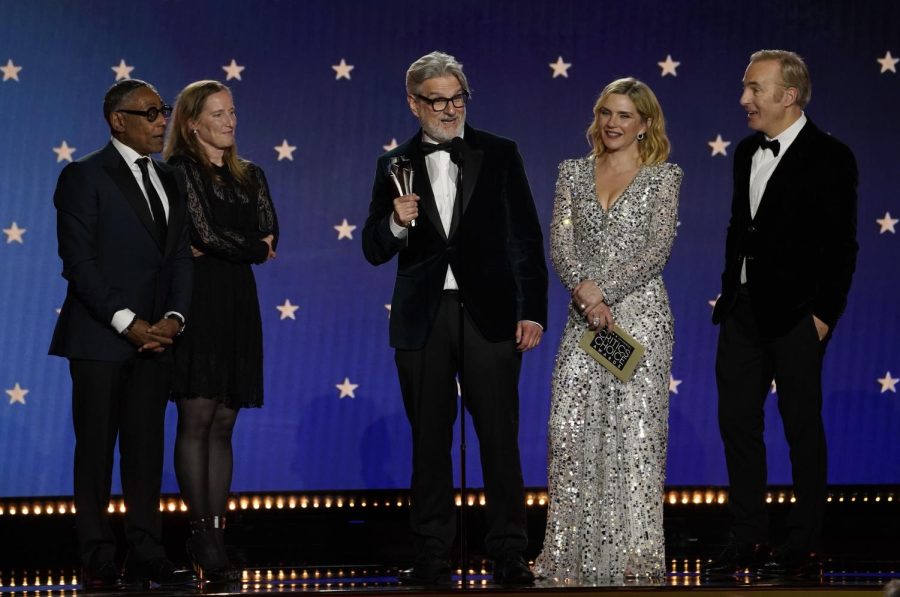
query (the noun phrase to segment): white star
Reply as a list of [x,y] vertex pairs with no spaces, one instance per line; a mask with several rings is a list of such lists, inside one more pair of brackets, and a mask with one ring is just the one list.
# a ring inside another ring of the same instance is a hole
[[880,393],[884,393],[889,391],[896,394],[896,390],[895,386],[898,381],[900,381],[900,378],[892,378],[891,374],[888,370],[884,377],[877,380],[881,385],[881,389]]
[[892,218],[889,212],[885,212],[884,218],[876,219],[876,221],[880,226],[880,234],[887,232],[894,234],[896,233],[894,227],[900,220]]
[[336,73],[335,80],[338,80],[342,78],[349,80],[351,79],[350,73],[355,67],[352,65],[347,64],[344,58],[341,58],[340,63],[336,65],[332,65],[331,67]]
[[19,82],[18,74],[22,69],[23,67],[14,65],[13,61],[9,58],[6,65],[1,67],[0,68],[3,72],[3,80],[4,82],[11,79]]
[[289,318],[296,321],[295,312],[300,307],[296,305],[292,305],[289,299],[286,299],[283,305],[277,305],[276,309],[280,311],[280,320],[283,320]]
[[384,306],[388,313],[388,318],[390,318],[391,314],[391,309],[392,305],[390,304],[385,304]]
[[710,307],[715,308],[717,302],[721,296],[720,292],[714,299],[707,301],[710,306]]
[[552,78],[563,77],[568,79],[568,70],[573,64],[564,62],[562,57],[560,55],[555,63],[550,63],[549,66],[553,71]]
[[727,156],[726,149],[732,142],[723,140],[720,134],[717,134],[716,140],[708,142],[708,145],[712,148],[711,155],[712,156],[720,155]]
[[17,242],[20,244],[24,244],[22,236],[26,231],[28,229],[20,228],[17,226],[16,222],[12,222],[11,227],[3,229],[3,233],[7,235],[7,245],[13,242]]
[[345,377],[345,379],[342,384],[336,384],[335,387],[340,390],[339,398],[349,397],[351,398],[355,398],[354,390],[360,385],[358,384],[351,384],[349,378]]
[[73,162],[72,154],[78,149],[77,148],[68,146],[67,142],[63,140],[60,146],[51,148],[57,155],[57,163],[64,161]]
[[396,148],[398,145],[396,138],[392,138],[388,144],[382,146],[385,151],[390,151]]
[[350,225],[345,217],[341,224],[333,226],[338,232],[338,240],[345,238],[353,239],[352,232],[358,227],[355,225]]
[[670,373],[669,390],[670,393],[678,394],[678,387],[682,382],[682,380],[676,380]]
[[124,59],[120,59],[119,65],[111,67],[111,70],[116,73],[116,81],[124,80],[131,78],[130,74],[134,69],[135,67],[127,65]]
[[677,76],[676,68],[682,63],[673,60],[670,54],[667,54],[666,60],[661,62],[656,63],[661,67],[661,76],[663,77],[669,74],[673,76]]
[[29,389],[23,389],[17,381],[15,385],[12,389],[6,389],[5,392],[10,396],[9,403],[10,405],[19,402],[17,403],[26,404],[24,397],[29,393]]
[[220,67],[226,72],[226,81],[234,79],[241,81],[241,74],[245,67],[241,66],[236,63],[235,59],[232,58],[230,64]]
[[289,145],[285,138],[280,146],[275,146],[274,149],[278,154],[277,162],[285,159],[293,161],[293,152],[298,148],[295,146]]
[[880,73],[884,73],[888,71],[895,73],[897,72],[896,67],[897,62],[900,62],[900,58],[893,58],[890,52],[888,50],[883,58],[878,58],[877,61],[881,64],[881,69]]

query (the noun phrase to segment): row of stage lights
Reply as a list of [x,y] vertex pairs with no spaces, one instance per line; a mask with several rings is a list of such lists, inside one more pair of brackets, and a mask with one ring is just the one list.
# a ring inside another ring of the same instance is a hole
[[[347,495],[301,495],[238,495],[229,499],[228,506],[230,511],[262,510],[353,509],[373,509],[404,508],[409,506],[409,496]],[[0,516],[66,515],[76,512],[73,500],[54,499],[0,498]],[[665,492],[664,501],[671,506],[725,505],[729,494],[724,489],[688,490],[673,489]],[[877,490],[869,492],[830,492],[826,501],[841,503],[893,503],[896,498],[894,490]],[[177,496],[163,496],[160,501],[160,511],[165,513],[188,512],[185,503]],[[766,504],[794,503],[796,499],[791,491],[771,491],[766,494]],[[550,499],[546,491],[526,493],[526,506],[531,507],[545,507]],[[483,507],[487,502],[484,492],[473,492],[466,495],[466,505]],[[124,499],[118,498],[110,501],[108,513],[124,513],[126,509]],[[455,499],[456,506],[462,506],[461,494],[456,494]]]

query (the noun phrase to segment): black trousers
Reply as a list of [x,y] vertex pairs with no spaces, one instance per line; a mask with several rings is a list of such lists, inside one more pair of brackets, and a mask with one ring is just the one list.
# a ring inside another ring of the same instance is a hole
[[821,370],[827,340],[820,342],[811,314],[804,317],[784,335],[772,338],[760,336],[754,317],[749,292],[742,287],[734,307],[721,324],[716,363],[719,426],[724,446],[730,486],[729,505],[734,518],[733,539],[740,543],[762,543],[768,540],[768,526],[764,499],[767,482],[766,451],[763,439],[764,421],[763,407],[773,378],[776,382],[779,409],[790,451],[793,485],[796,501],[789,514],[786,547],[806,551],[816,549],[821,535],[826,500],[827,466],[826,443],[821,413],[822,403]]
[[74,465],[74,496],[79,547],[82,564],[89,567],[113,561],[116,547],[107,509],[110,498],[115,445],[118,437],[121,481],[126,510],[124,519],[130,557],[142,561],[164,556],[161,540],[161,519],[159,504],[164,448],[164,421],[171,365],[148,355],[122,362],[70,360],[70,371],[73,383],[73,419],[76,438]]
[[[448,557],[456,532],[451,453],[454,423],[458,413],[456,376],[460,369],[458,329],[460,315],[457,293],[445,292],[442,298],[439,313],[425,346],[419,350],[397,350],[395,355],[406,412],[412,428],[413,458],[411,492],[411,526],[418,556]],[[485,543],[489,556],[495,559],[522,554],[527,546],[524,492],[518,444],[518,383],[521,359],[513,341],[491,342],[484,338],[468,316],[464,318],[464,358],[463,393],[478,436],[487,504],[486,509],[488,529]]]

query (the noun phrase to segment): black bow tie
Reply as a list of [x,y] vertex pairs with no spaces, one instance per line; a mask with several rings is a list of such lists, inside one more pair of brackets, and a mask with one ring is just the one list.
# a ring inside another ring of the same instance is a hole
[[766,149],[770,149],[776,158],[779,154],[780,148],[780,144],[778,140],[774,139],[766,142],[765,137],[760,137],[759,147],[764,150]]
[[451,142],[436,144],[424,142],[421,145],[422,152],[426,156],[434,152],[440,151],[444,151],[451,152]]

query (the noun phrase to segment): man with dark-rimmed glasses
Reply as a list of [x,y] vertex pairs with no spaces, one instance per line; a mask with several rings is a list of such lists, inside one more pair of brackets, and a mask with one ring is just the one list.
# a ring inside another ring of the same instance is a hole
[[66,166],[61,172],[54,197],[59,251],[68,288],[50,347],[50,354],[68,358],[73,387],[72,408],[76,439],[74,485],[79,550],[83,567],[82,585],[87,589],[118,588],[124,583],[114,559],[116,547],[107,512],[111,489],[113,453],[118,438],[122,487],[126,506],[125,533],[129,548],[125,564],[126,580],[169,585],[195,581],[192,572],[179,570],[167,559],[162,545],[159,505],[163,455],[164,418],[170,370],[170,348],[185,322],[192,286],[192,258],[189,244],[184,183],[173,168],[148,156],[162,150],[166,120],[171,111],[151,85],[139,80],[123,80],[112,86],[105,95],[103,109],[112,138],[102,149]]
[[[522,354],[539,344],[546,322],[548,284],[541,230],[522,161],[514,142],[465,125],[470,90],[460,63],[445,53],[433,52],[412,63],[406,75],[407,103],[422,128],[412,138],[379,158],[368,218],[363,233],[364,256],[375,266],[397,257],[398,269],[391,308],[390,333],[406,413],[411,425],[413,458],[411,525],[417,554],[413,568],[401,574],[400,581],[412,584],[449,584],[450,578],[449,554],[456,531],[450,451],[457,406],[457,375],[480,442],[488,529],[484,544],[494,564],[494,580],[502,584],[530,584],[534,577],[522,558],[527,545],[524,493],[518,446],[519,378]],[[414,173],[412,191],[399,196],[388,172],[393,159],[407,159]]]

